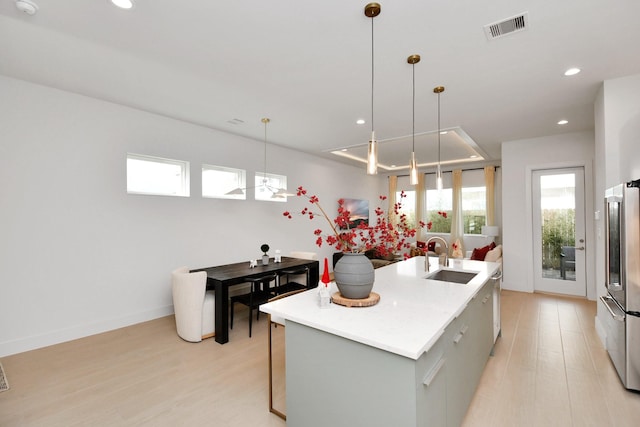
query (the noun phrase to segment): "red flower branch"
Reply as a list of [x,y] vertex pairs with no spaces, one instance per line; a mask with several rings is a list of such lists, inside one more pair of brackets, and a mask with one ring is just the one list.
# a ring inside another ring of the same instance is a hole
[[[338,200],[338,215],[332,221],[320,204],[318,196],[308,196],[306,190],[302,187],[298,187],[296,195],[302,197],[307,197],[310,203],[318,209],[320,213],[314,213],[309,207],[305,207],[301,210],[300,214],[312,220],[317,216],[322,215],[330,226],[331,232],[325,235],[320,228],[313,231],[316,238],[315,242],[320,248],[324,242],[340,251],[349,252],[362,252],[375,249],[377,255],[383,257],[411,248],[407,239],[416,237],[417,229],[409,227],[407,215],[402,212],[402,201],[393,204],[394,214],[398,219],[397,223],[391,222],[381,207],[375,207],[376,221],[374,226],[367,225],[363,222],[352,228],[353,223],[350,219],[351,213],[344,205],[344,199]],[[421,221],[419,225],[421,228],[427,226],[430,230],[432,223],[426,224]],[[288,210],[282,214],[289,219],[293,217]],[[380,201],[384,202],[387,196],[380,196]],[[402,191],[401,200],[406,196]],[[408,257],[407,252],[404,257]]]

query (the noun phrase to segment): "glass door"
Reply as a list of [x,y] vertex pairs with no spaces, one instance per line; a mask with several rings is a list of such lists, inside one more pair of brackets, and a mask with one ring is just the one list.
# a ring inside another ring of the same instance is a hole
[[532,174],[533,215],[534,290],[538,291],[586,297],[585,251],[584,172],[583,168],[536,170]]

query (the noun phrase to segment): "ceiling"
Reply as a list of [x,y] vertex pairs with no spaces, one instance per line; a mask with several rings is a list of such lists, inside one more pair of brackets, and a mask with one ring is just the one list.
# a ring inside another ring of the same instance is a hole
[[[264,139],[263,117],[269,117],[268,142],[364,167],[355,157],[364,157],[371,132],[371,19],[363,15],[366,1],[326,0],[322,3],[295,0],[261,1],[206,1],[136,0],[133,10],[116,9],[108,0],[33,0],[40,9],[32,17],[16,9],[15,0],[0,0],[0,74],[78,93],[259,140]],[[441,161],[446,164],[499,161],[500,142],[594,129],[593,105],[598,89],[604,80],[640,73],[640,26],[637,21],[640,7],[638,0],[493,0],[485,3],[474,0],[406,0],[381,2],[382,13],[374,19],[374,112],[376,137],[380,142],[380,172],[406,168],[412,147],[412,67],[406,57],[419,53],[421,60],[415,67],[415,148],[418,165],[427,170],[438,160],[437,85],[447,87],[441,95],[441,128],[450,131],[440,137]],[[489,40],[485,34],[484,26],[527,12],[527,29]],[[570,67],[580,67],[582,72],[569,78],[562,75]],[[366,124],[356,125],[356,119],[366,119]],[[567,125],[556,124],[561,119],[569,120]]]

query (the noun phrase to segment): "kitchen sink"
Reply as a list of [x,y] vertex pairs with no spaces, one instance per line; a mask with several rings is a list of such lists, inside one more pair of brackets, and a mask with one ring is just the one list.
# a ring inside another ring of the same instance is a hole
[[476,272],[459,271],[453,270],[441,269],[429,275],[425,276],[425,279],[435,280],[458,283],[462,284],[466,284],[472,280],[478,273]]

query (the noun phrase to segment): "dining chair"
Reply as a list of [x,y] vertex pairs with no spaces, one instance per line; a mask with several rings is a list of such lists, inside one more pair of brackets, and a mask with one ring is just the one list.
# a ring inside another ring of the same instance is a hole
[[567,269],[575,271],[576,260],[575,259],[575,246],[561,246],[560,262],[561,278],[566,280],[567,275],[566,273]]
[[190,273],[188,267],[182,267],[172,271],[172,293],[177,333],[184,341],[197,342],[215,336],[215,322],[214,318],[215,302],[215,292],[206,290],[207,273],[203,271]]
[[[302,289],[306,289],[310,281],[310,270],[308,266],[303,266],[301,267],[294,267],[282,270],[279,272],[280,278],[278,287],[276,293],[279,294],[284,294],[294,290]],[[318,258],[317,253],[313,252],[293,251],[290,254],[291,257],[311,260],[317,260]],[[305,280],[305,284],[304,285],[299,282],[304,276]]]
[[[272,327],[276,328],[281,325],[283,329],[285,325],[284,319],[267,313],[269,323],[268,340],[268,352],[269,374],[269,411],[275,414],[286,421],[286,414],[280,410],[274,408],[273,385],[274,372],[273,341],[273,332]],[[292,295],[306,291],[308,289],[299,289],[275,296],[268,301],[269,302],[275,301]],[[280,382],[283,384],[286,382],[282,381]],[[284,355],[284,351],[280,353]]]
[[[276,273],[263,275],[258,277],[247,277],[243,281],[250,283],[250,292],[245,294],[230,296],[230,328],[233,329],[235,303],[241,303],[249,308],[249,337],[252,337],[252,310],[257,310],[256,320],[259,320],[260,311],[258,309],[260,305],[266,303],[274,294],[274,290],[278,285],[278,275]],[[274,289],[269,285],[274,281]]]

